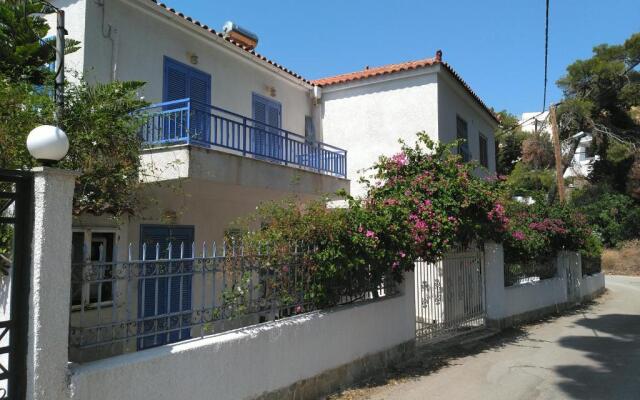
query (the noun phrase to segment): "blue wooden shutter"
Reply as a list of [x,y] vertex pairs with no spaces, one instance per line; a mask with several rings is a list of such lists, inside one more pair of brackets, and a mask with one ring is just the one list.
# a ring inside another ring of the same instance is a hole
[[[156,275],[155,264],[148,263],[143,266],[143,276],[149,276],[140,282],[138,289],[138,317],[148,319],[138,326],[138,333],[148,334],[159,330],[154,319],[149,319],[166,312],[166,310],[162,310],[162,292],[166,293],[166,278],[153,278]],[[145,260],[156,260],[156,247],[159,243],[159,259],[167,258],[167,242],[169,231],[167,227],[146,227],[142,229],[140,242],[141,254],[143,249],[142,244],[146,243]],[[165,335],[148,335],[138,341],[138,348],[141,349],[153,347],[163,344]],[[157,312],[156,309],[156,291],[158,296]],[[166,301],[164,304],[166,309]]]
[[[193,265],[191,261],[181,261],[172,265],[172,272],[180,274],[182,276],[172,277],[169,281],[169,295],[171,303],[168,312],[173,313],[181,311],[190,311],[192,308],[192,283]],[[172,258],[179,259],[181,254],[181,245],[184,244],[184,259],[193,257],[192,246],[194,238],[194,233],[193,228],[179,227],[170,229],[170,239],[172,247]],[[187,312],[178,317],[171,317],[169,323],[169,329],[174,329],[180,326],[182,320],[182,326],[189,326],[191,319],[191,314]],[[169,336],[169,342],[174,342],[186,339],[190,337],[190,328],[185,328],[178,331],[172,331]]]
[[[273,129],[281,126],[281,104],[258,95],[253,94],[253,119],[257,121],[252,138],[254,153],[260,156],[266,156],[272,159],[281,160],[283,156],[284,138],[279,129]],[[269,126],[261,125],[265,124]]]
[[[164,101],[170,101],[182,99],[188,97],[188,75],[186,71],[178,65],[169,62],[165,62],[164,91]],[[186,137],[185,127],[186,121],[176,120],[176,115],[172,113],[167,113],[162,125],[163,127],[163,140],[174,140]],[[167,111],[171,110],[170,106]]]
[[209,106],[211,103],[211,75],[189,66],[169,58],[165,56],[164,63],[164,92],[163,99],[165,102],[189,98],[194,101],[191,106],[192,111],[190,117],[190,132],[186,132],[186,121],[181,121],[177,125],[180,130],[176,132],[171,132],[172,129],[177,131],[177,127],[168,129],[168,138],[181,138],[192,137],[197,140],[205,142],[209,142],[210,114]]
[[188,97],[188,76],[186,71],[178,66],[171,63],[167,63],[165,69],[165,101],[170,101],[183,99]]
[[[268,138],[269,138],[268,149],[269,156],[280,161],[282,158],[283,142],[284,138],[279,130],[270,128]],[[267,123],[272,127],[280,128],[280,108],[278,103],[270,103],[267,107]]]
[[189,76],[189,96],[192,101],[192,108],[191,125],[192,135],[196,139],[205,142],[209,142],[210,113],[208,107],[210,100],[210,76],[195,70],[192,70]]
[[266,136],[265,125],[267,122],[267,105],[261,98],[254,96],[253,99],[253,119],[259,122],[254,128],[252,138],[253,146],[253,150],[256,155],[266,155]]
[[[193,267],[191,261],[183,261],[169,264],[165,261],[162,266],[167,268],[167,272],[177,276],[156,278],[152,277],[159,271],[154,269],[154,265],[150,263],[143,273],[149,277],[140,285],[138,290],[139,318],[160,317],[144,322],[139,328],[139,332],[147,332],[159,331],[178,328],[182,320],[182,326],[190,324],[190,312],[179,316],[161,317],[164,315],[181,311],[190,311],[192,307],[192,279]],[[156,260],[156,245],[160,244],[159,259],[168,259],[168,244],[171,243],[172,259],[179,259],[181,254],[181,244],[184,243],[184,258],[191,258],[194,235],[193,227],[174,227],[152,226],[143,228],[141,234],[141,245],[146,242],[146,260]],[[185,328],[168,333],[148,336],[138,341],[138,348],[143,349],[190,338],[190,328]]]

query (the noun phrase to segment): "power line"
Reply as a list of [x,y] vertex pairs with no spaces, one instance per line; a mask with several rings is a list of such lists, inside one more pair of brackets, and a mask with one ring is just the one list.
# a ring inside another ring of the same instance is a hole
[[547,89],[548,61],[548,42],[549,20],[549,4],[550,0],[546,0],[546,7],[545,30],[545,41],[544,72],[544,82],[543,101],[543,105],[542,110],[545,110],[546,106]]

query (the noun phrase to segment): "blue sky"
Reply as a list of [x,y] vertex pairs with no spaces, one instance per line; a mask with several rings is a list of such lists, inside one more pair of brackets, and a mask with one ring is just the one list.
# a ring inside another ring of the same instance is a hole
[[[544,24],[545,0],[475,0],[441,1],[397,0],[391,1],[369,0],[253,0],[231,1],[193,0],[162,0],[168,5],[220,31],[225,21],[231,20],[258,34],[260,40],[257,51],[310,79],[362,69],[366,65],[375,66],[430,57],[439,49],[443,50],[443,58],[452,65],[488,105],[500,110],[505,109],[517,114],[527,111],[537,111],[542,107],[544,59]],[[566,66],[576,59],[590,57],[592,46],[602,43],[620,43],[634,32],[640,31],[640,5],[637,0],[551,0],[549,44],[549,79],[548,98],[552,101],[560,99],[561,93],[554,83],[565,71]]]

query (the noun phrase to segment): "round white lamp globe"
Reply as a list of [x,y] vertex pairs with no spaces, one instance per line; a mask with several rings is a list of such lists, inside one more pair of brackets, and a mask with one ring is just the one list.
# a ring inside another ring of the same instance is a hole
[[59,161],[66,155],[69,149],[69,141],[64,131],[57,127],[49,125],[43,125],[37,127],[30,132],[27,138],[26,144],[29,152],[32,156],[38,160],[47,161]]

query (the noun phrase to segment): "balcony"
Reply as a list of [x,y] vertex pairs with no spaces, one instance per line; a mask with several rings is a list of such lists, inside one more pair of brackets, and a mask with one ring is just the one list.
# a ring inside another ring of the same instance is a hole
[[309,140],[302,136],[277,127],[266,124],[221,108],[187,99],[182,99],[152,105],[139,111],[144,114],[144,122],[140,134],[145,147],[158,147],[179,144],[186,144],[208,149],[212,149],[310,171],[346,179],[346,151],[320,142]]

